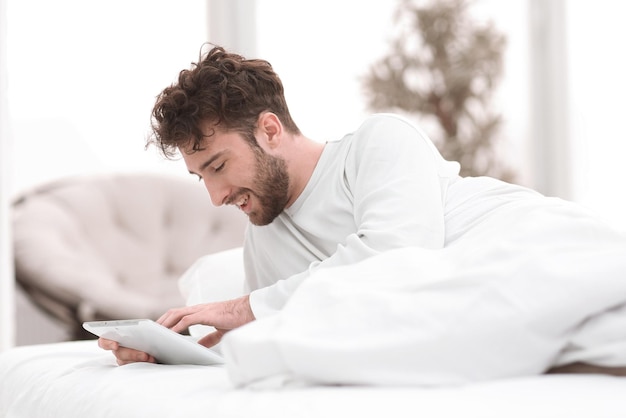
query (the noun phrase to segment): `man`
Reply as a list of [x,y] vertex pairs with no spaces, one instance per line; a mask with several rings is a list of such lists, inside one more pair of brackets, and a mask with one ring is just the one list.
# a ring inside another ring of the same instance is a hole
[[[166,157],[182,154],[189,171],[203,181],[215,205],[232,204],[247,214],[251,223],[246,234],[244,257],[248,295],[234,300],[170,310],[157,321],[179,332],[194,324],[210,324],[218,330],[199,341],[207,347],[216,344],[227,331],[280,310],[290,295],[311,272],[321,268],[350,264],[387,250],[409,246],[440,248],[444,245],[443,203],[448,185],[458,177],[459,165],[442,158],[424,134],[402,119],[390,115],[371,118],[353,134],[340,141],[321,143],[305,137],[290,116],[281,81],[267,61],[249,60],[215,46],[194,68],[181,72],[177,83],[165,89],[158,98],[153,111],[153,136],[149,142],[157,145]],[[135,361],[155,361],[146,354],[127,349],[112,341],[100,339],[100,347],[114,351],[119,364]]]
[[[459,163],[444,160],[426,135],[398,115],[373,115],[352,133],[339,140],[320,143],[305,137],[291,118],[284,97],[282,84],[267,61],[249,60],[215,47],[192,69],[181,72],[177,83],[161,92],[153,111],[153,141],[167,157],[181,152],[189,171],[203,181],[215,205],[232,204],[246,213],[250,220],[243,247],[247,295],[233,300],[172,309],[157,320],[177,332],[196,324],[212,325],[217,330],[199,341],[208,347],[217,343],[227,331],[242,327],[227,336],[223,349],[232,373],[240,383],[279,376],[330,383],[389,384],[454,382],[542,372],[551,366],[583,361],[602,366],[626,365],[623,350],[610,350],[622,316],[601,316],[585,323],[591,316],[623,304],[626,237],[576,205],[488,177],[459,177]],[[114,351],[119,364],[137,361],[156,361],[148,355],[100,338],[100,347]],[[598,349],[612,354],[601,360],[594,356]],[[258,349],[266,355],[261,365],[258,360]]]

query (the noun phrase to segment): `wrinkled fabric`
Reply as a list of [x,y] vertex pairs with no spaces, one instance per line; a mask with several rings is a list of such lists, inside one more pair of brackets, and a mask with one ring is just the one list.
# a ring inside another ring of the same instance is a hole
[[496,209],[491,208],[443,249],[413,247],[389,251],[356,264],[319,270],[300,285],[279,314],[258,320],[227,334],[222,344],[230,375],[237,386],[261,385],[265,382],[289,384],[446,385],[542,373],[552,366],[574,361],[586,361],[596,365],[626,366],[626,308],[626,237],[574,204],[557,199],[539,197],[510,200]]

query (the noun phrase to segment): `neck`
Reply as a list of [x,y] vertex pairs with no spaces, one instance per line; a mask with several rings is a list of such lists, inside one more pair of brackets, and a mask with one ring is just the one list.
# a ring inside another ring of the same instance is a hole
[[320,143],[312,140],[301,135],[293,136],[291,152],[287,159],[290,178],[290,186],[291,192],[287,207],[290,207],[300,195],[308,183],[322,154],[324,147],[324,143]]

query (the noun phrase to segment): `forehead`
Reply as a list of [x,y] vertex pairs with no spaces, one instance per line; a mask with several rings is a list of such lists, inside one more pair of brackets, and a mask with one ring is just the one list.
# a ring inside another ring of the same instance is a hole
[[200,145],[200,149],[194,150],[191,142],[187,147],[179,149],[181,153],[189,171],[197,172],[205,165],[222,156],[243,156],[252,149],[243,136],[243,135],[235,131],[228,131],[221,129],[214,129],[205,132],[205,136]]
[[221,138],[229,133],[226,129],[219,127],[219,125],[213,122],[208,121],[200,122],[200,127],[203,137],[200,141],[197,141],[195,137],[189,138],[188,142],[179,147],[179,150],[183,156],[188,156],[199,153],[204,153],[208,150],[215,147],[219,142]]

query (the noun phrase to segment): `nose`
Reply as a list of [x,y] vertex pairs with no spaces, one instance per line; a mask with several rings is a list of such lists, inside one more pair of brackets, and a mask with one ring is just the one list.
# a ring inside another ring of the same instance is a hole
[[204,184],[210,196],[213,206],[220,206],[224,204],[230,194],[230,190],[227,186],[216,181],[209,181],[206,179],[204,179]]

